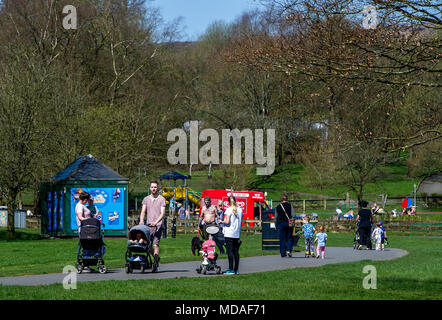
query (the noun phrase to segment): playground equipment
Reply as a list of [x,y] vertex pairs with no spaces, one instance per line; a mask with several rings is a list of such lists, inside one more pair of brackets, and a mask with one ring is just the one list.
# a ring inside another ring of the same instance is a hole
[[[201,195],[186,185],[187,181],[190,177],[186,176],[174,171],[171,171],[159,177],[160,181],[164,180],[168,180],[169,187],[162,187],[162,196],[169,202],[172,198],[175,201],[183,201],[186,210],[190,202],[194,204],[195,208],[199,208],[200,204]],[[176,180],[183,180],[183,186],[176,186]],[[174,186],[171,186],[172,179],[174,183]]]
[[188,200],[189,201],[195,205],[195,207],[199,207],[200,205],[201,196],[200,194],[189,187],[165,187],[161,190],[163,190],[162,196],[168,201],[173,198],[176,201],[185,201],[185,204]]

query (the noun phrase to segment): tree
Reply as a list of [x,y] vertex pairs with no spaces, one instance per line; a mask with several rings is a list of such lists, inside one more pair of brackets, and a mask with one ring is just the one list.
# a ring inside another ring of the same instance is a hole
[[11,58],[6,64],[3,60],[0,66],[3,76],[0,81],[0,146],[0,183],[2,195],[7,199],[8,211],[8,239],[14,239],[15,235],[14,222],[14,212],[17,207],[17,198],[20,192],[32,185],[38,178],[39,169],[46,158],[48,142],[51,138],[51,133],[46,123],[51,121],[51,114],[41,107],[51,103],[54,96],[53,87],[47,84],[53,83],[54,76],[53,71],[45,66],[37,56],[26,56],[20,49],[10,45]]
[[[0,81],[0,125],[2,147],[0,151],[0,192],[7,198],[9,209],[9,224],[8,237],[14,238],[13,212],[16,206],[17,195],[28,187],[37,190],[40,183],[82,154],[93,153],[104,161],[113,165],[124,174],[135,172],[134,168],[157,161],[164,164],[166,132],[175,125],[174,111],[176,106],[177,89],[173,83],[173,62],[161,40],[174,38],[174,33],[180,31],[177,22],[165,26],[156,9],[146,6],[146,0],[68,1],[62,0],[41,1],[5,0],[0,3],[0,68],[5,76]],[[66,30],[62,28],[63,8],[67,3],[76,6],[79,24],[77,30]]]

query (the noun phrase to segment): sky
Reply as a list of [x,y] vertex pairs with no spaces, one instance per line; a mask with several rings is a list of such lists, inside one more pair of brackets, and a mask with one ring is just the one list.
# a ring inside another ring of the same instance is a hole
[[253,10],[259,7],[259,0],[155,0],[149,3],[153,6],[160,8],[162,16],[166,21],[171,21],[181,15],[184,19],[182,23],[185,27],[184,31],[185,35],[182,41],[193,41],[197,40],[198,36],[205,32],[207,27],[213,22],[217,20],[223,20],[228,23],[233,21],[245,11]]

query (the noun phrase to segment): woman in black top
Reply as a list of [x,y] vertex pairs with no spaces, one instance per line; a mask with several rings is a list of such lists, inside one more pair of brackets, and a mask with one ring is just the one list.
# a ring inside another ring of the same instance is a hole
[[275,218],[276,226],[280,242],[280,251],[281,257],[292,256],[291,252],[293,248],[293,235],[292,237],[293,228],[290,228],[289,225],[288,217],[293,218],[295,217],[294,211],[292,205],[287,201],[288,199],[287,195],[281,195],[281,204],[276,207],[276,214]]
[[370,236],[373,220],[373,216],[371,210],[368,209],[368,202],[364,201],[363,200],[361,204],[363,209],[359,210],[358,215],[356,220],[358,224],[358,228],[360,239],[360,241],[358,249],[361,249],[363,245],[367,245],[367,250],[371,250],[372,248]]

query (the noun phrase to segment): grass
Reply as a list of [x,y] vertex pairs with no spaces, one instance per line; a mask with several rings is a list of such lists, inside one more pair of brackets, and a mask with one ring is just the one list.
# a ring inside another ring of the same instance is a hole
[[[251,183],[254,189],[272,189],[275,191],[267,191],[268,197],[276,200],[280,199],[281,191],[287,192],[298,192],[316,194],[342,198],[346,198],[346,192],[348,191],[352,199],[356,198],[355,192],[349,191],[347,187],[338,185],[334,186],[330,186],[322,189],[313,187],[304,183],[306,176],[303,165],[285,165],[283,166],[277,166],[273,175],[269,177],[265,176],[256,176]],[[376,182],[366,184],[364,188],[364,192],[368,197],[376,199],[379,194],[388,194],[389,197],[400,197],[411,194],[413,190],[413,185],[419,183],[420,179],[407,177],[407,167],[404,165],[391,165],[384,167],[380,167],[379,170],[382,174],[382,179],[378,179]],[[314,198],[312,195],[296,195],[296,199],[310,199]]]
[[[91,283],[78,283],[77,290],[64,290],[61,284],[34,287],[0,286],[0,299],[91,299],[150,299],[157,300],[180,299],[234,299],[238,300],[253,299],[299,299],[304,300],[327,299],[442,299],[442,277],[440,273],[442,242],[438,239],[421,237],[411,238],[392,233],[388,237],[393,247],[405,249],[410,253],[402,258],[389,261],[363,261],[351,263],[344,263],[314,268],[304,268],[227,277],[193,278],[137,280],[121,281],[103,281]],[[0,258],[2,275],[39,273],[43,270],[59,272],[66,263],[72,264],[74,260],[76,244],[74,240],[41,240],[28,243],[0,241]],[[163,263],[190,260],[200,260],[190,256],[190,236],[179,235],[177,239],[163,239]],[[122,267],[125,239],[108,239],[107,263],[112,267]],[[260,235],[243,236],[244,245],[240,248],[242,257],[264,254],[260,249]],[[367,275],[362,272],[364,266],[369,264],[375,266],[377,271],[377,290],[366,290],[362,288],[363,278]],[[350,246],[352,241],[353,234],[330,234],[328,246]]]
[[[22,240],[10,241],[0,240],[0,274],[3,276],[11,276],[62,272],[65,265],[75,265],[78,243],[78,239],[44,239],[36,241]],[[201,257],[192,257],[190,248],[191,246],[191,239],[196,235],[189,235],[180,234],[174,239],[169,237],[161,240],[161,247],[163,252],[161,262],[166,263],[189,261],[200,261]],[[116,268],[124,268],[124,256],[127,245],[127,238],[105,238],[106,248],[105,262],[109,269]],[[261,249],[261,239],[260,235],[243,235],[243,256],[256,256],[266,254],[275,254],[272,252],[263,252]],[[6,231],[0,230],[0,235]],[[33,235],[34,231],[30,234]]]

